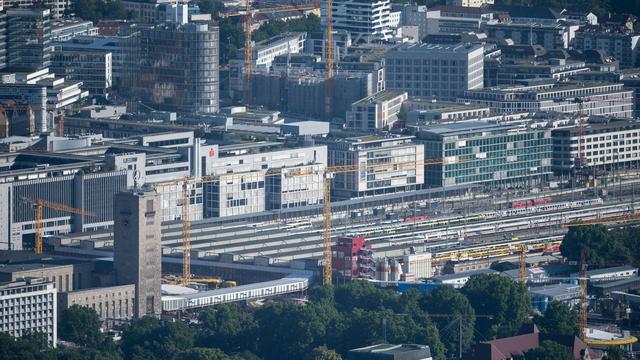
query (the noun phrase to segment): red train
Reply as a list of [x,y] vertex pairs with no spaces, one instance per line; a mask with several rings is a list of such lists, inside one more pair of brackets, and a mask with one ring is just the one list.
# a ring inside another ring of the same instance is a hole
[[529,200],[521,202],[514,202],[509,205],[510,208],[523,208],[533,206],[544,205],[551,204],[553,200],[549,199],[542,199],[538,200]]
[[427,215],[417,215],[419,216],[411,217],[407,217],[405,220],[405,222],[414,222],[425,221],[429,219],[429,216]]
[[552,244],[547,246],[543,249],[543,254],[545,255],[549,255],[560,252],[560,248],[561,244],[557,243],[556,244]]

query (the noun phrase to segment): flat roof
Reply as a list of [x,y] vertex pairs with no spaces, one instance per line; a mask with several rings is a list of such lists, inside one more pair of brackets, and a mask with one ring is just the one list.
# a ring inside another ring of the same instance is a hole
[[599,275],[612,273],[617,272],[634,270],[638,271],[638,268],[630,265],[623,265],[621,266],[613,267],[600,269],[592,270],[587,271],[587,276]]
[[425,43],[417,44],[403,44],[392,48],[388,51],[423,51],[427,50],[430,52],[443,52],[447,53],[456,52],[464,52],[473,51],[479,49],[483,49],[483,45],[467,45],[462,43],[454,44],[443,44]]
[[554,297],[574,293],[579,294],[580,289],[580,285],[570,284],[561,283],[559,284],[555,284],[538,287],[533,287],[528,290],[533,296],[533,294],[541,296]]
[[421,131],[433,133],[445,136],[446,135],[452,135],[456,133],[465,133],[473,131],[479,131],[493,129],[507,130],[517,128],[517,125],[502,125],[490,122],[480,121],[469,121],[467,122],[463,122],[440,124],[426,125],[417,127]]

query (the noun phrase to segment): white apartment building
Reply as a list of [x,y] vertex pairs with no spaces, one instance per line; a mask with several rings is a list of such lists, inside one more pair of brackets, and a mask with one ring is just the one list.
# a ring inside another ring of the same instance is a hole
[[[389,0],[373,0],[369,1],[353,0],[337,0],[333,2],[332,12],[333,24],[334,30],[344,30],[350,33],[354,43],[369,42],[372,40],[390,40],[392,36],[392,30],[390,24],[390,12],[391,8]],[[326,26],[326,3],[322,1],[321,8],[321,25]]]
[[204,187],[204,205],[205,217],[220,217],[249,214],[274,209],[291,208],[322,203],[324,197],[322,184],[324,174],[323,169],[327,162],[327,146],[315,146],[285,149],[269,149],[279,144],[271,143],[255,143],[220,146],[218,153],[213,156],[202,159],[205,182]]
[[479,45],[468,45],[458,44],[454,45],[434,44],[404,44],[388,50],[385,55],[386,65],[385,89],[407,91],[410,97],[423,97],[453,100],[462,95],[466,90],[483,88],[483,68],[484,62],[483,47]]
[[55,347],[57,340],[57,290],[54,283],[42,278],[27,278],[22,280],[0,284],[0,332],[8,333],[15,337],[19,337],[36,332],[46,334],[49,344]]
[[463,96],[456,101],[461,102],[467,102],[485,105],[490,107],[492,112],[496,114],[530,112],[544,112],[577,113],[582,106],[582,114],[633,118],[634,102],[633,90],[626,90],[623,84],[611,83],[587,82],[585,83],[556,83],[528,86],[517,85],[513,86],[500,86],[478,90],[465,91]]
[[[585,162],[584,165],[588,167],[599,167],[605,169],[615,167],[619,168],[636,167],[640,164],[640,123],[632,120],[619,120],[606,123],[586,124],[584,128],[582,149]],[[579,141],[580,131],[578,127],[573,127],[552,130],[553,146],[554,146],[552,164],[554,170],[558,172],[567,172],[574,168],[579,161]]]
[[346,113],[346,127],[349,129],[365,131],[380,129],[390,130],[394,124],[398,119],[398,113],[401,111],[403,102],[408,99],[408,93],[400,91],[385,90],[362,99],[352,104],[351,110]]
[[352,138],[327,140],[329,155],[329,166],[358,166],[358,171],[335,174],[332,186],[333,196],[339,199],[343,199],[402,191],[409,191],[424,183],[424,146],[413,142],[413,136],[384,137],[380,136],[362,136]]

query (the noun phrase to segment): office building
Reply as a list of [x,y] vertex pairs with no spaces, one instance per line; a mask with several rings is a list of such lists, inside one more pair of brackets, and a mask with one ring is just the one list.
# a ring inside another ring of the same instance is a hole
[[448,0],[447,3],[451,5],[457,6],[468,7],[480,7],[488,5],[492,5],[494,4],[494,0]]
[[[50,13],[52,18],[62,18],[64,15],[66,10],[70,9],[71,1],[73,0],[45,0],[41,1],[35,0],[4,0],[4,6],[7,10],[14,9],[32,9],[37,7],[46,8]],[[0,10],[1,12],[1,5]]]
[[531,186],[545,180],[551,172],[552,142],[550,130],[540,130],[528,129],[513,125],[500,125],[483,122],[462,122],[459,123],[428,125],[416,128],[417,139],[424,144],[425,172],[426,185],[448,187],[464,185],[475,185],[496,188],[512,184],[524,186]]
[[323,185],[324,167],[327,162],[327,146],[315,146],[283,149],[268,143],[257,143],[220,146],[213,156],[203,156],[201,160],[203,167],[203,176],[218,180],[204,184],[205,210],[205,217],[221,217],[246,214],[268,210],[274,210],[321,204],[324,198]]
[[169,23],[141,29],[136,64],[137,73],[133,92],[142,103],[154,109],[187,113],[216,113],[219,108],[219,78],[218,53],[219,37],[218,28],[214,23],[198,22],[181,25],[173,23]]
[[114,208],[114,267],[116,275],[116,280],[119,285],[135,284],[134,317],[152,316],[159,317],[161,313],[161,222],[160,213],[161,205],[158,194],[152,190],[136,189],[130,192],[123,192],[115,195]]
[[441,101],[434,99],[428,99],[415,98],[403,102],[403,111],[406,115],[405,125],[410,126],[435,122],[450,122],[476,120],[490,116],[490,110],[488,107],[475,104],[469,104],[446,101]]
[[559,49],[568,49],[580,25],[572,23],[556,23],[555,20],[550,24],[538,23],[494,22],[487,23],[483,27],[485,32],[489,38],[500,40],[511,39],[515,44],[538,45],[543,46],[546,50]]
[[[611,169],[616,168],[637,168],[640,164],[640,153],[639,149],[640,135],[640,123],[632,120],[612,120],[604,123],[586,123],[583,128],[583,140],[582,149],[584,161],[583,165],[589,168]],[[580,158],[579,150],[580,146],[579,141],[581,131],[577,126],[552,130],[554,151],[552,164],[555,171],[566,174],[574,169],[579,164]]]
[[[322,31],[317,31],[319,32],[308,33],[304,49],[305,53],[316,55],[322,59],[326,59],[326,32]],[[347,49],[352,45],[351,34],[346,31],[334,31],[333,37],[334,45],[333,54],[336,61],[340,60],[347,55]]]
[[102,321],[108,322],[131,320],[134,316],[135,292],[135,285],[126,285],[99,287],[60,293],[58,296],[58,309],[63,310],[75,305],[91,308],[95,311]]
[[51,258],[46,258],[31,261],[3,264],[0,268],[0,282],[11,282],[18,281],[25,278],[42,278],[53,283],[58,293],[68,292],[85,288],[91,287],[94,267],[92,263],[88,262],[80,261]]
[[386,63],[386,74],[385,81],[387,90],[394,90],[407,91],[410,97],[422,97],[452,100],[463,94],[465,90],[483,88],[483,66],[484,60],[483,47],[479,45],[465,45],[413,44],[411,45],[401,45],[388,50],[385,57]]
[[640,34],[635,33],[628,31],[621,31],[617,29],[610,29],[603,27],[593,26],[591,27],[584,27],[577,31],[572,43],[573,48],[580,51],[593,50],[600,50],[613,57],[620,62],[620,66],[628,68],[640,66],[639,48],[638,43],[640,39]]
[[425,182],[423,165],[424,155],[423,145],[414,143],[412,136],[385,137],[381,136],[363,136],[343,139],[327,139],[329,159],[329,166],[345,167],[358,167],[357,171],[345,173],[337,173],[332,183],[332,195],[338,199],[349,199],[355,197],[367,196],[386,193],[413,190],[421,186]]
[[468,7],[448,5],[437,5],[428,9],[427,14],[427,32],[429,35],[440,34],[459,34],[472,32],[477,33],[481,32],[484,25],[493,19],[493,11],[484,7]]
[[458,102],[467,102],[489,106],[493,114],[503,114],[529,112],[552,112],[576,114],[580,109],[582,114],[631,118],[634,111],[634,105],[633,90],[626,90],[623,84],[615,83],[587,82],[549,82],[541,84],[529,85],[498,86],[479,90],[473,90],[465,91],[463,96],[459,97]]
[[[365,2],[356,0],[335,0],[332,7],[333,29],[337,31],[345,31],[350,33],[353,43],[368,43],[375,40],[390,40],[392,35],[389,18],[391,8],[389,0],[374,0]],[[324,29],[326,22],[326,3],[321,3],[321,23]]]
[[403,102],[407,100],[408,96],[406,92],[386,90],[360,100],[351,105],[351,110],[346,113],[346,128],[354,130],[364,131],[385,130],[390,130],[398,120],[398,115],[402,108]]
[[64,19],[51,22],[51,42],[68,41],[78,36],[98,36],[98,28],[94,26],[92,22],[74,19]]
[[40,70],[49,66],[52,49],[51,43],[50,10],[46,9],[25,9],[15,8],[7,10],[6,31],[7,46],[6,59],[7,67],[12,70],[19,71],[35,71]]
[[50,70],[57,75],[69,80],[76,80],[82,82],[82,89],[88,91],[90,96],[107,96],[112,86],[112,54],[108,52],[86,52],[64,51],[55,51],[52,58]]
[[8,333],[16,338],[35,333],[45,334],[50,345],[55,347],[57,340],[57,301],[56,297],[57,291],[53,282],[49,282],[43,279],[35,278],[28,278],[17,281],[0,284],[0,332]]

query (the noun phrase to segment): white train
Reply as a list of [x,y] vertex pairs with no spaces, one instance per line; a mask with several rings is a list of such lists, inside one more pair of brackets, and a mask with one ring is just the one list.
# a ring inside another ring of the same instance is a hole
[[499,216],[503,216],[507,217],[512,216],[532,214],[537,213],[555,211],[565,209],[571,209],[592,206],[604,204],[604,201],[600,198],[596,198],[592,199],[580,200],[547,204],[530,206],[518,208],[514,208],[500,211],[497,212]]

